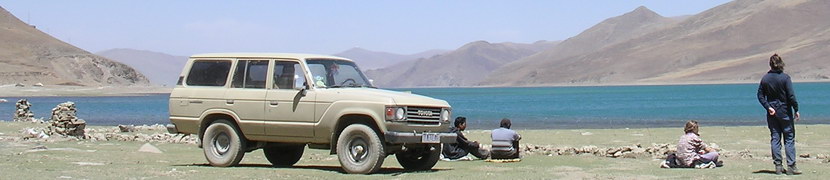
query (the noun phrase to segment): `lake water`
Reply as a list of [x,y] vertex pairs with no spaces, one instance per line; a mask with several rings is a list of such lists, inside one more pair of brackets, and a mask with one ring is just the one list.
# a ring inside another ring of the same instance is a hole
[[[500,118],[512,118],[515,129],[611,128],[662,127],[681,127],[686,120],[698,120],[703,126],[716,125],[765,125],[765,110],[758,104],[756,96],[757,84],[732,84],[730,85],[690,85],[634,86],[573,87],[476,88],[431,88],[395,89],[447,100],[453,107],[453,116],[464,116],[468,118],[468,126],[473,129],[491,129],[497,127]],[[72,101],[76,103],[79,118],[84,119],[91,125],[143,124],[168,124],[168,94],[115,97],[27,97],[34,106],[33,110],[36,118],[43,117],[47,119],[51,111],[57,104],[67,101]],[[830,124],[830,83],[795,83],[794,87],[799,101],[802,120],[798,123],[815,124]],[[0,104],[0,119],[10,121],[17,97],[0,97],[10,102]]]

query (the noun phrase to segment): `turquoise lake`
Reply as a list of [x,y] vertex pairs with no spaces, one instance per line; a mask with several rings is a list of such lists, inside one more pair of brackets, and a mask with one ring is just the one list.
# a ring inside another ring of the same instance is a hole
[[[567,87],[478,88],[431,88],[391,89],[398,91],[407,91],[448,101],[453,106],[453,117],[464,116],[468,118],[468,126],[473,129],[491,129],[497,127],[501,118],[512,118],[515,129],[613,128],[662,127],[681,127],[686,120],[697,120],[704,126],[723,125],[727,126],[746,125],[766,125],[764,110],[756,99],[757,84],[730,84],[728,85],[684,85],[628,86]],[[52,108],[65,101],[72,101],[76,103],[79,118],[86,120],[91,125],[143,124],[168,124],[168,94],[157,95],[113,97],[26,97],[32,103],[36,118],[48,118]],[[811,124],[830,124],[830,83],[795,83],[794,86],[799,103],[802,120],[798,123]],[[11,121],[15,103],[20,97],[3,97],[1,92],[0,97],[10,102],[0,104],[0,120]]]

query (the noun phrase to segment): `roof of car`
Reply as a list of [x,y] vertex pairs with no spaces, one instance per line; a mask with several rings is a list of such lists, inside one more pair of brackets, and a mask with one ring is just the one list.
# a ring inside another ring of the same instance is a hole
[[230,57],[235,58],[284,58],[307,59],[314,59],[318,58],[323,59],[338,59],[349,60],[351,59],[341,57],[326,55],[309,54],[291,53],[207,53],[205,54],[196,54],[191,56],[191,58],[226,58]]

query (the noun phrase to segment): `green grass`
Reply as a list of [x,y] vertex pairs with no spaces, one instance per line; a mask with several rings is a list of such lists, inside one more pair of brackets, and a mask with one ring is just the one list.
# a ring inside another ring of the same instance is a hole
[[[498,179],[739,179],[785,179],[793,177],[775,175],[768,173],[773,169],[768,150],[768,129],[760,126],[736,127],[701,127],[702,138],[707,142],[717,144],[726,151],[748,150],[758,158],[725,157],[726,167],[711,169],[659,169],[659,159],[645,158],[636,159],[599,157],[590,155],[552,156],[534,154],[525,156],[521,162],[511,163],[495,163],[476,161],[439,162],[432,171],[411,172],[401,169],[393,155],[386,159],[382,170],[373,175],[356,175],[344,174],[336,157],[325,150],[306,150],[302,160],[292,168],[272,168],[259,150],[247,154],[239,167],[223,168],[207,166],[202,151],[196,145],[152,143],[165,153],[159,154],[136,152],[143,142],[112,142],[68,141],[47,142],[40,140],[12,142],[8,137],[21,136],[19,131],[26,127],[42,126],[37,124],[2,122],[0,126],[0,137],[4,138],[0,142],[0,179],[54,179],[66,176],[75,179],[335,179],[471,179],[475,178]],[[560,147],[579,147],[587,145],[595,145],[601,148],[605,147],[631,145],[639,143],[649,147],[651,143],[675,143],[681,134],[681,128],[659,128],[655,129],[592,129],[570,130],[535,130],[519,131],[524,137],[522,143]],[[830,154],[830,142],[826,138],[830,133],[830,125],[798,125],[797,137],[799,154],[810,153],[813,157],[818,154]],[[798,158],[799,167],[804,173],[797,179],[825,179],[830,176],[830,164],[814,158]],[[489,133],[485,131],[470,131],[468,137],[489,144]],[[36,146],[47,146],[47,151],[30,151]],[[94,165],[78,165],[85,163]]]

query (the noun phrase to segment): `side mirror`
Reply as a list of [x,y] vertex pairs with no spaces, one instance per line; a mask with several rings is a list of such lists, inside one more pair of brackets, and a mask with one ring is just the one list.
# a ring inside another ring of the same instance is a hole
[[307,82],[304,82],[302,87],[304,88],[301,88],[299,94],[300,92],[300,95],[304,97],[305,96],[307,95],[307,90],[310,89],[310,88]]

